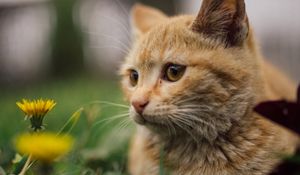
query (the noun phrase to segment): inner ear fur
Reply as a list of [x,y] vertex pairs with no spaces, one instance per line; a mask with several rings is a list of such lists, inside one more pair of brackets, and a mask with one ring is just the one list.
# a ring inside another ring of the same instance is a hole
[[163,22],[163,21],[167,20],[167,16],[164,13],[157,9],[153,8],[149,6],[143,5],[139,3],[138,3],[134,5],[131,11],[132,24],[134,33],[135,35],[139,35],[145,33],[151,29],[154,26],[158,24]]
[[220,40],[225,43],[227,47],[235,46],[239,46],[243,44],[248,35],[249,31],[249,25],[247,16],[245,8],[245,4],[244,0],[203,0],[201,8],[195,20],[192,25],[191,29],[195,32],[197,32],[212,38]]

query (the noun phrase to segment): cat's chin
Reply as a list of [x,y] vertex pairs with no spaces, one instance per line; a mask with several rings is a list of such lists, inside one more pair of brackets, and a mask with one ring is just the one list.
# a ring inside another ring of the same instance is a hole
[[160,128],[164,125],[162,123],[158,123],[154,121],[149,119],[149,116],[145,116],[135,113],[132,115],[131,115],[133,119],[137,124],[153,128]]
[[146,122],[145,118],[141,115],[134,113],[136,114],[132,115],[133,120],[138,124],[143,125],[147,124],[146,123]]

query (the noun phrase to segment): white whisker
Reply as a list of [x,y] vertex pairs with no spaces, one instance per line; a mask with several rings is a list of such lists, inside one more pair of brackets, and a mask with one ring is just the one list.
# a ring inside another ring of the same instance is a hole
[[112,102],[107,101],[103,101],[95,100],[97,101],[93,101],[85,105],[86,107],[86,105],[97,104],[103,104],[110,105],[118,107],[126,108],[129,109],[129,106],[122,104],[120,104]]
[[200,118],[195,116],[193,113],[187,113],[178,111],[178,114],[182,117],[184,117],[190,120],[196,121],[206,124],[210,124]]
[[119,0],[115,0],[115,3],[116,1],[119,6],[119,8],[120,6],[123,11],[125,16],[130,16],[130,15],[123,5],[121,3]]
[[100,34],[89,32],[85,32],[88,34],[92,35],[105,37],[111,39],[116,42],[120,44],[122,45],[120,46],[123,46],[126,51],[129,52],[130,49],[129,46],[128,46],[124,43],[121,41],[117,39],[112,36],[104,34]]
[[188,120],[186,117],[177,115],[172,115],[175,119],[190,127],[195,127],[193,126],[195,125],[191,124],[191,120]]
[[213,128],[211,129],[215,129],[215,126],[208,122],[203,120],[200,118],[193,115],[191,115],[183,113],[179,113],[180,115],[180,116],[188,118],[192,121],[199,122],[206,125],[207,126]]
[[123,118],[129,116],[129,113],[124,113],[126,114],[121,114],[110,117],[100,120],[93,124],[93,127],[95,127],[95,126],[100,124],[104,122],[106,122],[103,124],[107,124],[117,119]]
[[173,123],[188,133],[194,141],[198,142],[197,138],[187,129],[185,127],[181,126],[181,124],[177,122],[181,122],[177,120],[173,120]]
[[130,54],[129,53],[128,51],[122,48],[116,46],[110,45],[112,46],[99,46],[101,47],[97,46],[89,46],[92,48],[101,49],[110,48],[114,48],[119,50],[125,54],[126,55]]
[[185,97],[184,99],[176,100],[177,105],[178,104],[181,104],[186,102],[194,100],[200,97],[196,96],[191,96],[189,97]]
[[131,34],[129,30],[128,29],[125,24],[120,21],[119,21],[114,18],[107,16],[101,15],[100,17],[108,19],[110,22],[116,22],[114,23],[119,24],[126,33],[126,37],[130,40],[131,36]]
[[130,122],[129,118],[127,118],[125,119],[119,123],[116,127],[117,127],[115,130],[113,135],[118,133],[128,126],[128,125],[131,121]]

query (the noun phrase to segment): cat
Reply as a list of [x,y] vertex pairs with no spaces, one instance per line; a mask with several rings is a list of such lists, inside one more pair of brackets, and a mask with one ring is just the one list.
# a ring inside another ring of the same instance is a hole
[[125,98],[131,103],[130,116],[137,124],[137,130],[132,142],[129,154],[129,170],[132,175],[157,175],[162,169],[173,175],[261,175],[268,174],[280,161],[281,156],[293,154],[300,139],[290,132],[263,118],[253,111],[253,107],[261,101],[284,98],[290,100],[295,99],[295,87],[291,81],[273,66],[264,60],[255,41],[252,28],[249,24],[243,0],[204,0],[197,17],[187,15],[168,17],[159,10],[138,3],[131,10],[134,41],[132,48],[120,70],[122,78],[121,83]]

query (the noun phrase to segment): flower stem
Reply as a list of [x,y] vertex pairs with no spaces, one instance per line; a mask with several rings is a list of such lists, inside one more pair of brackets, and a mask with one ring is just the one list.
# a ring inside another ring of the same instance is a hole
[[31,161],[31,156],[30,154],[27,160],[20,173],[18,174],[21,175],[25,175],[25,174],[29,167],[29,165]]

